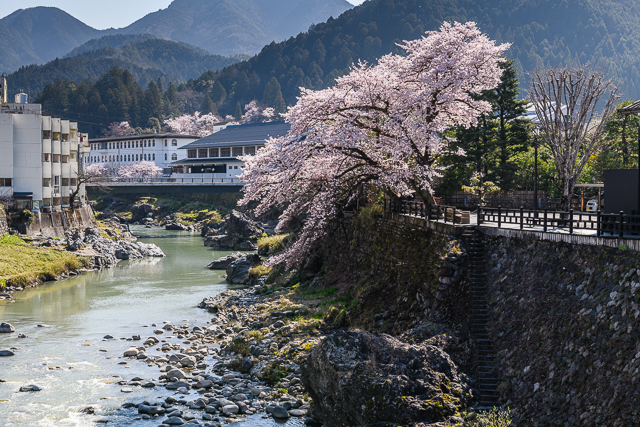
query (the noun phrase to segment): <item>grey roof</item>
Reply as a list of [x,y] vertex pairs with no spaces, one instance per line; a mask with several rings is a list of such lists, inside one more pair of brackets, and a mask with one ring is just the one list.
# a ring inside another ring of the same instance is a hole
[[177,134],[167,133],[162,133],[160,134],[150,134],[132,135],[113,137],[109,137],[97,138],[89,139],[89,143],[106,142],[112,142],[133,140],[150,139],[198,139],[198,136],[190,135]]
[[218,132],[193,142],[182,147],[180,149],[210,148],[255,145],[264,145],[267,139],[271,137],[277,138],[286,134],[290,128],[290,124],[280,120],[280,122],[273,122],[230,126]]
[[628,114],[640,113],[640,101],[637,101],[625,107],[618,109],[617,108],[618,113],[625,115]]
[[231,163],[240,163],[241,161],[236,158],[198,158],[194,159],[185,159],[176,161],[171,163],[171,165],[179,165],[200,164],[208,164]]

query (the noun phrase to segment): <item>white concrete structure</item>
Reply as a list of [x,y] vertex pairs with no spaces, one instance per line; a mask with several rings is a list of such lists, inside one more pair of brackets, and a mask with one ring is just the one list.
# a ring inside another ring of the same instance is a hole
[[[3,104],[0,108],[0,194],[13,195],[19,208],[51,208],[57,210],[68,206],[70,191],[76,188],[79,167],[78,160],[78,140],[77,123],[41,115],[41,104]],[[82,188],[77,197],[78,202],[86,202],[85,192]]]
[[90,151],[85,156],[84,161],[86,165],[97,163],[105,163],[115,169],[126,165],[144,160],[155,162],[156,166],[165,169],[169,168],[172,162],[182,159],[185,154],[184,150],[178,149],[199,139],[197,136],[170,134],[147,134],[145,135],[133,135],[92,139],[89,140]]

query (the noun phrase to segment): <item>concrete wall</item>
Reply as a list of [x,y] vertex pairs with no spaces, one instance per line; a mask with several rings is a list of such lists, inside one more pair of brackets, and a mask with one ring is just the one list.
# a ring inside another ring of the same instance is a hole
[[[5,114],[0,114],[0,178],[13,178],[13,115]],[[10,188],[1,188],[3,183],[0,183],[0,193],[4,190],[10,190]]]
[[83,229],[95,225],[92,209],[89,205],[72,211],[67,211],[37,214],[33,223],[29,225],[25,224],[19,224],[15,226],[21,233],[30,236],[42,235],[44,237],[63,237],[65,232],[69,230]]
[[15,114],[13,118],[14,122],[14,134],[13,139],[14,147],[13,154],[14,176],[14,192],[33,192],[33,200],[42,200],[42,120],[40,115],[21,115]]

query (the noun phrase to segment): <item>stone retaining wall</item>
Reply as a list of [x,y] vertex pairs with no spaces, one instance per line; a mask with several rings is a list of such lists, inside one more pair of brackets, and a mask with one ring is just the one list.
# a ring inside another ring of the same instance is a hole
[[20,223],[15,225],[19,232],[28,236],[42,235],[44,237],[63,237],[66,230],[70,230],[83,229],[95,225],[92,209],[89,205],[73,211],[67,211],[35,214],[35,221],[31,224]]
[[4,236],[5,235],[9,232],[9,228],[5,212],[0,206],[0,237]]
[[601,246],[581,245],[558,242],[488,236],[486,244],[489,260],[488,292],[490,333],[497,353],[498,373],[502,380],[499,387],[502,403],[514,410],[517,425],[610,426],[640,425],[640,408],[636,403],[640,397],[640,389],[637,385],[640,378],[640,255],[625,248],[615,249]]

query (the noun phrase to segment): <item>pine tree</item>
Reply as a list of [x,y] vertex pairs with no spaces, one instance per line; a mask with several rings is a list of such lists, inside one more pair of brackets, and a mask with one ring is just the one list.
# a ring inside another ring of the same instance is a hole
[[211,98],[213,102],[219,104],[223,102],[226,98],[227,97],[227,93],[225,89],[219,81],[215,81],[211,90]]
[[157,85],[154,81],[150,81],[147,89],[145,92],[145,114],[147,121],[152,118],[157,118],[161,122],[164,120],[163,115],[163,107],[162,96]]
[[241,120],[243,115],[242,110],[242,108],[240,102],[237,102],[235,110],[234,117],[237,120]]
[[208,94],[206,94],[201,105],[201,106],[200,110],[202,114],[207,114],[211,113],[215,115],[218,115],[218,111],[216,106],[211,99]]
[[286,104],[283,98],[280,84],[276,78],[272,77],[267,84],[264,91],[263,98],[263,103],[269,107],[273,107],[277,113],[281,114],[286,111]]
[[180,115],[180,111],[177,96],[177,91],[173,83],[171,81],[164,95],[164,112],[165,116],[170,118],[174,118]]

